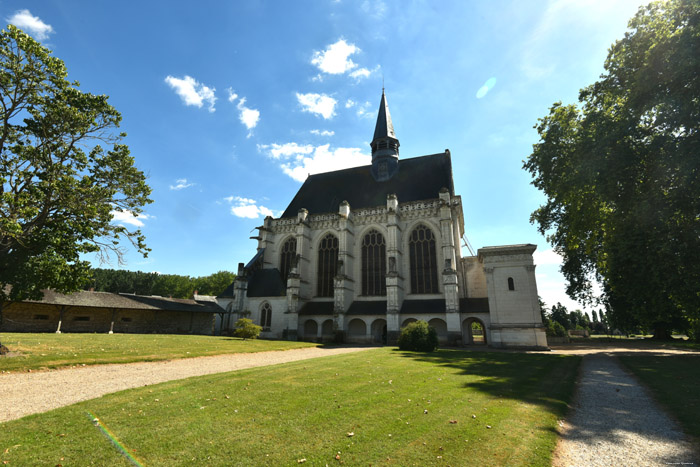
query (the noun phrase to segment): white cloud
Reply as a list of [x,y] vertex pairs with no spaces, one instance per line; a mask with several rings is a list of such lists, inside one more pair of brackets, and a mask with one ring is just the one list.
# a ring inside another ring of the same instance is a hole
[[231,213],[237,217],[254,219],[263,216],[270,216],[275,217],[275,213],[266,207],[257,205],[257,201],[247,198],[236,196],[230,196],[223,199],[234,206],[231,207]]
[[345,108],[350,108],[356,105],[356,102],[350,99],[348,99],[345,104]]
[[551,248],[544,250],[538,250],[533,253],[533,260],[535,265],[561,265],[564,259]]
[[228,88],[227,90],[228,94],[228,101],[232,103],[237,99],[238,95],[234,92],[232,88]]
[[144,226],[143,220],[147,220],[152,217],[146,214],[142,214],[134,215],[134,213],[128,210],[119,211],[113,210],[109,213],[113,215],[113,220],[119,223],[132,225],[138,227]]
[[165,78],[165,82],[180,96],[185,105],[191,105],[201,108],[207,102],[209,112],[214,112],[216,99],[215,94],[215,88],[210,88],[203,84],[198,82],[193,78],[186,75],[183,80],[169,75]]
[[[251,130],[256,127],[260,119],[260,114],[259,110],[250,108],[245,105],[246,101],[246,97],[241,97],[236,106],[239,111],[239,119],[244,126],[249,130],[248,136],[249,138],[252,134]],[[239,97],[232,88],[227,88],[228,96],[228,102],[234,103]]]
[[260,118],[260,112],[256,109],[252,109],[245,106],[246,98],[241,98],[237,105],[237,109],[240,111],[239,117],[240,121],[245,125],[248,130],[255,128]]
[[366,68],[360,68],[350,73],[350,76],[358,80],[360,79],[369,77],[371,73],[371,71]]
[[295,142],[290,143],[281,144],[273,143],[269,145],[264,145],[258,144],[257,147],[258,151],[266,153],[271,157],[275,159],[286,159],[292,156],[306,155],[311,153],[315,148],[311,145],[300,145]]
[[358,107],[358,108],[356,112],[357,116],[363,118],[373,118],[374,114],[370,112],[369,111],[371,104],[368,100],[365,103]]
[[323,130],[313,129],[315,130],[311,130],[310,133],[315,135],[322,136],[332,136],[336,133],[334,131],[324,130]]
[[175,185],[170,185],[170,189],[173,190],[180,190],[194,185],[194,183],[188,183],[187,178],[182,178],[184,179],[177,179]]
[[357,66],[349,57],[354,54],[360,52],[360,49],[353,44],[348,44],[344,39],[340,39],[335,43],[330,45],[323,51],[315,51],[312,58],[311,63],[319,68],[322,72],[330,74],[342,74],[357,67]]
[[321,115],[325,119],[331,119],[335,114],[335,108],[337,101],[333,98],[325,94],[310,93],[304,94],[296,93],[297,100],[301,105],[303,111]]
[[54,32],[52,26],[43,22],[40,18],[32,15],[28,9],[26,9],[17,11],[14,15],[7,19],[8,23],[12,24],[33,36],[38,40],[42,40],[47,39],[49,34]]
[[309,174],[321,173],[370,164],[371,157],[358,148],[338,148],[331,150],[329,144],[319,146],[301,145],[293,142],[284,144],[259,145],[258,150],[266,153],[270,157],[280,162],[280,167],[285,174],[298,181],[303,182]]

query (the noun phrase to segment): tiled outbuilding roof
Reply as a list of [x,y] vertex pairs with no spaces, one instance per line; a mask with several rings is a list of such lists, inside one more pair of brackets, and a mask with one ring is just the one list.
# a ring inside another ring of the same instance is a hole
[[128,309],[194,312],[216,313],[223,311],[214,301],[200,301],[189,299],[178,299],[154,296],[145,296],[104,292],[81,291],[71,294],[63,294],[47,289],[43,291],[44,297],[40,300],[26,300],[24,302],[81,307]]

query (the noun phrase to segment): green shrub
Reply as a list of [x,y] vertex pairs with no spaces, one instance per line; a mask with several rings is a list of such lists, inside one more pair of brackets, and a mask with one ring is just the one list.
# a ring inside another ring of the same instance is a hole
[[253,323],[251,319],[245,318],[241,318],[235,323],[235,327],[234,336],[243,338],[244,339],[256,339],[259,335],[262,330],[262,327]]
[[700,319],[691,319],[689,329],[687,330],[687,334],[690,340],[697,342],[700,342]]
[[417,321],[409,324],[401,329],[398,341],[399,349],[404,350],[428,352],[434,351],[438,346],[438,338],[436,330],[428,325],[426,321]]
[[549,321],[547,325],[546,331],[546,335],[550,337],[567,337],[567,332],[563,325],[556,321]]

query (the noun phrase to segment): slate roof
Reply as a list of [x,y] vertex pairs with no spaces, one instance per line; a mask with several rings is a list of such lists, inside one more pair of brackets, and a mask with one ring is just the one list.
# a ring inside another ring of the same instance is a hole
[[454,187],[450,152],[441,153],[408,159],[400,159],[397,173],[390,180],[376,182],[370,171],[371,165],[324,173],[310,175],[306,180],[284,212],[281,217],[296,217],[299,210],[305,208],[312,214],[338,212],[339,204],[345,200],[349,202],[351,209],[385,206],[387,194],[395,193],[400,203],[439,198],[439,192],[443,187],[448,189],[451,195],[454,195]]
[[460,311],[463,313],[488,313],[490,310],[489,305],[488,298],[461,298],[459,302]]
[[280,272],[276,267],[272,269],[260,269],[256,271],[248,278],[247,295],[249,297],[263,297],[284,296],[286,293],[286,286],[283,281]]
[[445,299],[428,299],[426,300],[404,300],[400,312],[402,314],[411,314],[434,313],[444,313],[446,308]]
[[397,139],[394,129],[393,124],[384,92],[383,91],[381,99],[373,139],[374,140],[386,137]]
[[23,302],[46,304],[83,307],[131,309],[194,312],[217,313],[223,311],[215,302],[207,301],[200,301],[189,299],[177,299],[153,296],[145,296],[104,292],[81,291],[68,295],[51,290],[43,290],[43,300],[27,300]]
[[348,315],[385,315],[387,311],[387,301],[386,300],[382,301],[353,301],[353,302],[346,313]]
[[305,303],[299,311],[299,315],[332,315],[334,308],[334,304],[331,300],[327,302],[309,302]]

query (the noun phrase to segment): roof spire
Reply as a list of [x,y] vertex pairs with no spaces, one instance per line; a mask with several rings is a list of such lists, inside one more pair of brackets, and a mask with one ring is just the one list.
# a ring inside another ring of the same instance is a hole
[[399,142],[396,136],[387,103],[384,88],[383,89],[374,134],[373,140],[371,144],[372,152],[372,174],[377,181],[382,181],[390,179],[398,170]]

